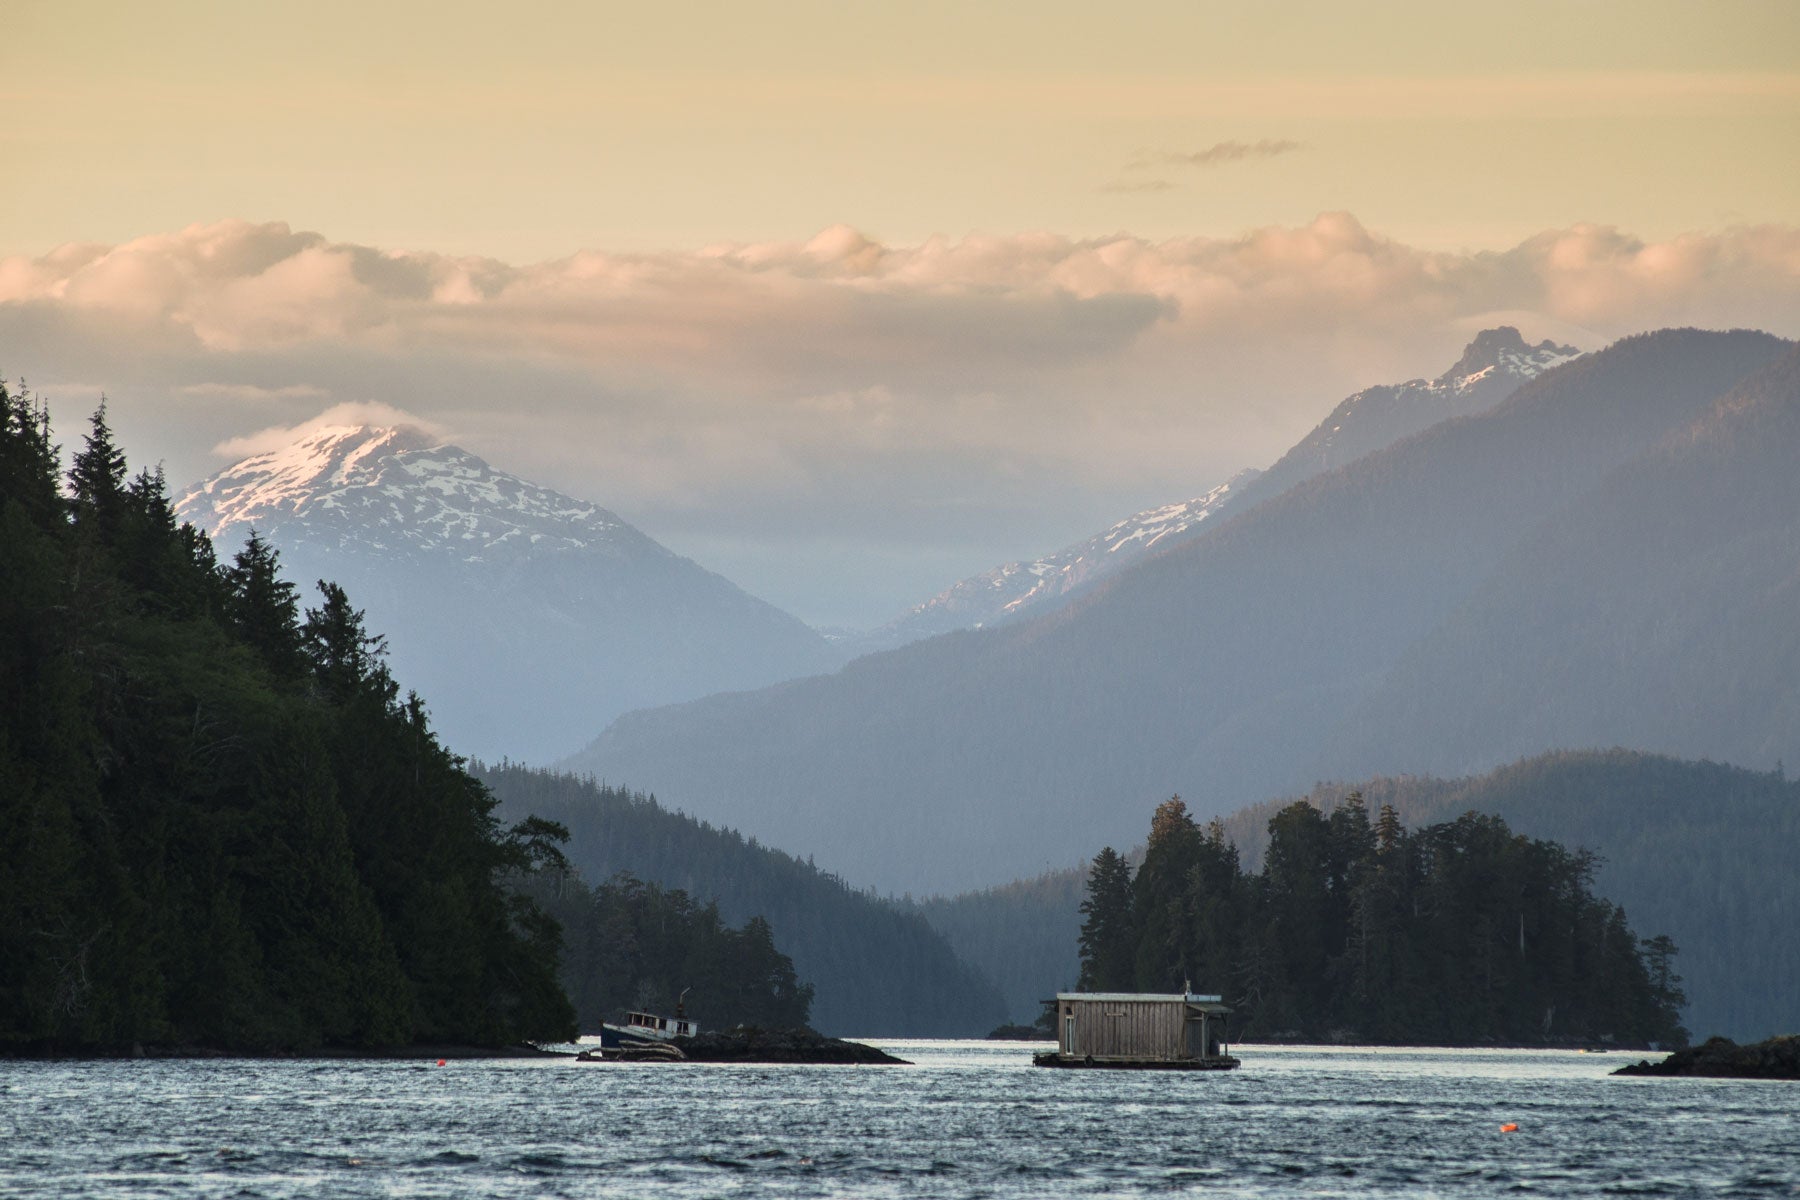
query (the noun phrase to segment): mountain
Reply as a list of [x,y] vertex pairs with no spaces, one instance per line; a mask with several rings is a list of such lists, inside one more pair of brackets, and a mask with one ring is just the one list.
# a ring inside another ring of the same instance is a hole
[[892,648],[945,632],[981,627],[1050,610],[1086,586],[1132,564],[1158,547],[1170,545],[1211,517],[1216,517],[1259,472],[1248,469],[1198,498],[1146,510],[1125,519],[1090,539],[1029,562],[1012,562],[961,581],[883,627],[841,640],[840,647],[851,656]]
[[961,581],[892,622],[868,633],[843,639],[842,648],[853,655],[886,649],[958,629],[975,628],[1050,611],[1092,584],[1130,566],[1151,553],[1167,551],[1230,511],[1241,511],[1304,480],[1342,466],[1445,419],[1485,411],[1545,371],[1579,356],[1580,350],[1546,340],[1530,346],[1513,327],[1503,326],[1479,332],[1456,363],[1438,377],[1364,389],[1342,401],[1319,425],[1266,472],[1248,468],[1202,496],[1136,513],[1090,539],[1029,562],[1012,562]]
[[[946,635],[855,661],[835,675],[628,716],[611,726],[571,764],[607,777],[649,779],[686,810],[724,821],[798,852],[823,854],[850,877],[900,891],[981,887],[1085,860],[1097,843],[1131,844],[1150,804],[1179,791],[1202,816],[1304,788],[1315,778],[1346,777],[1326,751],[1346,719],[1366,714],[1377,728],[1385,714],[1369,707],[1397,666],[1496,578],[1514,549],[1607,503],[1615,472],[1713,412],[1714,401],[1793,348],[1765,333],[1671,330],[1635,337],[1549,370],[1488,411],[1451,419],[1260,503],[1102,583],[1064,609],[1001,627]],[[1737,744],[1736,726],[1764,727],[1761,710],[1781,705],[1800,669],[1781,640],[1752,652],[1734,643],[1705,661],[1690,655],[1655,683],[1673,705],[1686,693],[1725,697],[1694,729],[1720,745]],[[1463,670],[1498,679],[1515,668],[1510,636],[1492,635]],[[1712,459],[1685,487],[1720,490],[1736,468],[1765,469],[1748,453]],[[1603,714],[1633,702],[1596,687],[1579,697],[1596,715],[1587,738],[1611,745]],[[1390,742],[1370,763],[1381,772],[1406,772],[1427,747]],[[1517,693],[1548,698],[1566,679],[1524,680]],[[1561,594],[1559,578],[1518,580],[1524,593]]]
[[1501,326],[1479,332],[1456,363],[1438,377],[1364,389],[1343,400],[1325,419],[1271,467],[1242,490],[1236,501],[1242,508],[1272,497],[1307,479],[1336,469],[1450,418],[1483,413],[1538,376],[1581,355],[1577,348],[1544,340],[1534,345],[1526,343],[1515,327]]
[[1449,619],[1407,651],[1363,706],[1345,713],[1316,761],[1350,777],[1404,762],[1410,771],[1446,773],[1490,767],[1546,747],[1621,744],[1687,757],[1769,765],[1800,748],[1800,533],[1800,354],[1790,353],[1749,379],[1688,425],[1614,473],[1588,502],[1541,526],[1516,545]]
[[963,960],[919,914],[851,887],[808,862],[662,807],[651,797],[573,777],[506,764],[489,768],[477,764],[473,772],[492,788],[507,824],[533,815],[563,823],[572,833],[565,851],[574,868],[596,885],[624,871],[644,882],[681,890],[701,904],[716,903],[725,921],[739,925],[759,916],[770,922],[778,948],[791,957],[799,977],[815,989],[810,1022],[821,1031],[846,1036],[979,1036],[1006,1020],[1004,1003],[982,972]]
[[314,579],[337,581],[389,638],[391,666],[401,683],[432,698],[434,721],[449,744],[464,753],[547,760],[590,738],[595,727],[630,709],[763,684],[828,667],[837,660],[825,642],[802,623],[660,545],[611,512],[495,469],[473,454],[411,428],[340,426],[320,429],[283,448],[245,459],[187,490],[176,502],[180,516],[210,533],[226,558],[254,527],[280,551],[285,572],[311,601]]

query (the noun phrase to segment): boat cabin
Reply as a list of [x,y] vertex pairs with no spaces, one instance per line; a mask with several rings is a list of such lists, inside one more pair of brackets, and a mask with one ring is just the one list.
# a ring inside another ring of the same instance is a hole
[[680,1016],[671,1018],[643,1012],[628,1012],[623,1030],[628,1033],[659,1040],[695,1036],[700,1032],[698,1023]]
[[1240,1063],[1227,1053],[1226,1020],[1232,1009],[1223,1004],[1221,996],[1186,992],[1170,994],[1144,993],[1059,993],[1054,1001],[1058,1048],[1054,1055],[1038,1055],[1033,1061],[1045,1066],[1136,1067],[1228,1069]]

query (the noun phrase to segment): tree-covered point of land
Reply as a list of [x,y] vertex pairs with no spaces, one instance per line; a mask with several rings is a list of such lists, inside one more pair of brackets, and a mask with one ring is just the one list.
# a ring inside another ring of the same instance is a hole
[[564,930],[565,948],[562,976],[583,1033],[596,1033],[602,1022],[618,1022],[633,1010],[669,1015],[682,1005],[686,1014],[710,1030],[742,1024],[766,1028],[795,1028],[808,1025],[814,987],[799,980],[792,960],[777,949],[771,924],[759,915],[737,928],[727,925],[716,902],[698,903],[682,889],[668,889],[624,873],[591,887],[573,873],[542,871],[531,876],[525,889]]
[[382,662],[382,646],[340,589],[325,583],[313,609],[280,574],[274,549],[257,537],[225,564],[203,534],[176,521],[160,471],[130,472],[100,409],[63,485],[45,411],[0,384],[0,1051],[110,1051],[145,1043],[255,1051],[451,1042],[488,1045],[571,1034],[574,1016],[556,978],[557,927],[502,881],[531,866],[528,848],[497,825],[492,797],[435,738],[418,695],[403,696]]
[[[719,919],[742,927],[760,917],[772,927],[775,943],[814,990],[810,1019],[822,1032],[843,1036],[979,1036],[1007,1018],[1006,1006],[992,984],[916,911],[850,885],[810,862],[663,806],[655,797],[581,777],[509,764],[473,768],[501,801],[503,818],[516,821],[535,815],[568,827],[567,858],[582,876],[627,889],[643,896],[680,897],[701,914],[716,903]],[[607,961],[597,946],[588,960],[578,910],[551,905],[565,925],[572,967],[566,976],[584,1022],[595,1012],[636,1005],[638,983],[583,992],[582,961]],[[680,975],[654,964],[633,978],[652,981],[646,996],[675,993],[693,984],[688,1006],[710,1025],[715,1019],[697,1006],[711,986],[691,973]],[[785,988],[776,985],[754,1004],[780,1007]],[[642,883],[621,883],[621,872]]]
[[1408,830],[1386,804],[1372,820],[1359,796],[1326,813],[1301,801],[1273,815],[1261,872],[1246,873],[1220,822],[1197,826],[1178,797],[1156,809],[1142,866],[1135,872],[1109,847],[1094,860],[1082,909],[1081,986],[1088,990],[1219,992],[1235,1007],[1238,1036],[1355,1040],[1385,1043],[1558,1044],[1602,1042],[1685,1044],[1674,944],[1666,936],[1639,940],[1621,909],[1592,893],[1593,855],[1513,833],[1501,819],[1471,812],[1453,821]]

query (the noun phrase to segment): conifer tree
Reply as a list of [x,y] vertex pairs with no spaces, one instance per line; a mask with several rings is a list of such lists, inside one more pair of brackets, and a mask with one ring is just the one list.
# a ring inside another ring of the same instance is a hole
[[234,625],[248,644],[260,654],[264,663],[277,679],[287,681],[299,678],[304,664],[297,589],[279,573],[279,554],[269,542],[253,529],[245,546],[223,574],[229,590],[229,609]]
[[69,474],[76,526],[89,530],[103,543],[110,543],[117,535],[125,516],[127,465],[125,455],[115,442],[106,419],[106,404],[104,398],[91,418],[91,427],[83,449],[74,457]]
[[1088,991],[1123,991],[1135,987],[1136,938],[1132,909],[1132,872],[1126,859],[1108,846],[1094,858],[1086,885],[1087,896],[1079,908],[1083,918],[1079,939],[1081,965],[1078,988]]

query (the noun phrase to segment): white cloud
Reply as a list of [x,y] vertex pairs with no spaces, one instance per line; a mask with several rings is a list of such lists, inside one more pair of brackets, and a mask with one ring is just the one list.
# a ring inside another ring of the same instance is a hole
[[1257,228],[1234,238],[1069,238],[1043,232],[894,244],[844,225],[796,242],[729,243],[678,254],[585,252],[534,264],[370,248],[272,224],[229,221],[104,247],[85,244],[0,262],[0,365],[54,392],[59,382],[102,379],[137,457],[164,460],[180,482],[220,465],[204,449],[247,454],[334,400],[377,400],[364,416],[435,423],[498,464],[607,505],[673,541],[814,539],[966,547],[970,571],[1070,542],[1141,506],[1200,493],[1244,465],[1266,465],[1355,388],[1444,370],[1474,330],[1499,322],[1592,348],[1619,336],[1668,325],[1749,326],[1800,336],[1800,227],[1745,227],[1650,241],[1598,224],[1546,231],[1511,248],[1457,253],[1423,249],[1380,236],[1346,213],[1327,213],[1302,226]]
[[355,425],[409,426],[421,429],[434,436],[446,436],[447,432],[443,426],[388,404],[376,402],[349,402],[335,405],[304,421],[290,425],[274,425],[246,434],[226,439],[212,446],[212,453],[231,462],[282,448],[317,430],[333,426]]

